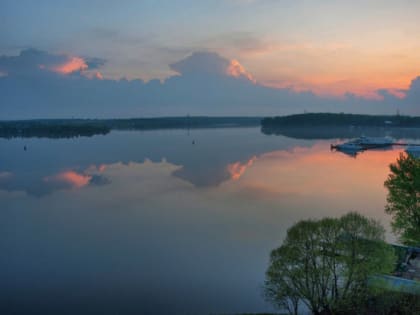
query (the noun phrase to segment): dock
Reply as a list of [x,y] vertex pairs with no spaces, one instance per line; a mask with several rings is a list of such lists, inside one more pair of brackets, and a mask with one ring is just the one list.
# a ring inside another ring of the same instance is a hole
[[[381,148],[395,146],[419,146],[420,148],[420,144],[406,143],[394,142],[396,143],[382,144],[371,144],[367,145],[359,144],[362,148],[364,150],[377,148]],[[340,149],[341,144],[332,144],[330,145],[331,149]]]
[[395,146],[416,147],[420,147],[420,143],[414,143],[396,142],[392,138],[386,137],[377,137],[379,138],[362,136],[361,137],[339,144],[330,144],[331,149],[339,150],[344,151],[362,151],[370,149],[385,148]]

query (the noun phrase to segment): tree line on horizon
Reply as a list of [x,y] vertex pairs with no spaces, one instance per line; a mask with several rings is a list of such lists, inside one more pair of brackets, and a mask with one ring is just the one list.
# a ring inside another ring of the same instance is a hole
[[395,115],[371,115],[342,113],[304,113],[302,114],[298,114],[285,116],[267,117],[261,120],[262,127],[267,129],[294,126],[299,126],[303,127],[308,126],[367,126],[410,127],[420,127],[420,117],[414,116],[405,116],[397,114]]
[[260,126],[261,117],[196,117],[184,116],[182,117],[140,118],[116,119],[44,119],[13,121],[0,121],[0,137],[5,138],[13,138],[20,137],[24,138],[31,137],[62,138],[66,138],[84,136],[103,135],[108,133],[112,130],[143,130],[166,129],[182,129],[205,128],[222,128]]
[[420,117],[403,116],[397,115],[392,116],[325,113],[306,113],[292,115],[261,118],[262,117],[230,116],[223,117],[199,116],[190,116],[143,118],[109,119],[45,119],[0,121],[0,138],[29,137],[65,138],[106,134],[113,130],[142,130],[165,129],[214,128],[245,127],[260,126],[263,134],[277,134],[276,130],[295,126],[300,128],[322,126],[332,126],[401,127],[420,127]]

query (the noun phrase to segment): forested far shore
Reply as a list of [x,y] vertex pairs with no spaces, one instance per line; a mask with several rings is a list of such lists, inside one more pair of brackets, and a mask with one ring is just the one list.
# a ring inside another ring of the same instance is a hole
[[101,122],[86,120],[29,120],[25,121],[0,121],[0,138],[30,138],[34,137],[43,138],[71,138],[83,136],[88,137],[95,135],[104,135],[110,133],[110,128]]
[[44,119],[26,120],[0,121],[0,138],[13,138],[20,137],[24,138],[35,137],[58,138],[68,138],[84,136],[103,135],[108,133],[112,130],[143,130],[166,129],[220,128],[239,127],[255,127],[260,126],[261,117],[186,117],[141,118],[123,119]]
[[376,126],[399,127],[420,127],[420,117],[415,116],[389,115],[366,115],[356,114],[334,113],[303,113],[305,114],[300,114],[285,116],[267,117],[261,120],[261,124],[263,128],[292,127],[332,126],[361,126],[372,127]]
[[[45,119],[0,121],[0,138],[14,138],[19,137],[24,138],[35,137],[58,138],[87,137],[95,135],[104,135],[113,130],[142,130],[175,129],[220,128],[253,127],[261,126],[263,134],[278,134],[300,138],[307,138],[308,130],[311,138],[328,138],[360,133],[358,129],[364,127],[382,129],[371,131],[375,133],[381,133],[383,128],[389,128],[395,130],[406,128],[420,128],[420,117],[393,115],[367,115],[323,113],[306,113],[293,115],[261,118],[261,117],[218,117],[194,116],[147,118],[111,119]],[[336,128],[338,133],[330,132],[331,128]],[[329,127],[326,135],[322,127]]]

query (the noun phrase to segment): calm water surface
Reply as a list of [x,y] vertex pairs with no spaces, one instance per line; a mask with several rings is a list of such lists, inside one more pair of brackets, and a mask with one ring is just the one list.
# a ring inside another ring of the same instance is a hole
[[[353,209],[380,220],[388,228],[389,217],[383,212],[386,193],[383,183],[388,174],[388,165],[396,160],[402,149],[364,152],[355,158],[329,150],[330,140],[301,140],[278,136],[263,135],[258,128],[183,131],[113,132],[106,136],[62,140],[40,139],[0,140],[0,313],[27,314],[206,314],[273,311],[264,301],[261,288],[270,250],[280,245],[289,226],[301,219],[341,215]],[[388,240],[393,241],[393,236],[388,232]]]

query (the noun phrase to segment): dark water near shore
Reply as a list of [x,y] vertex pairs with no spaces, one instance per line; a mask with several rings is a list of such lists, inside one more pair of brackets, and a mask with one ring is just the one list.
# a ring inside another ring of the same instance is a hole
[[[183,130],[136,132],[112,132],[105,136],[69,139],[28,139],[0,140],[0,314],[205,314],[271,311],[271,307],[263,301],[261,288],[270,250],[280,245],[288,227],[301,219],[340,215],[354,209],[379,220],[388,228],[389,217],[383,213],[386,194],[383,184],[388,174],[388,165],[396,160],[402,148],[366,151],[354,158],[338,152],[329,152],[330,143],[338,140],[297,139],[262,134],[258,128]],[[388,241],[394,241],[392,234],[388,232]]]

